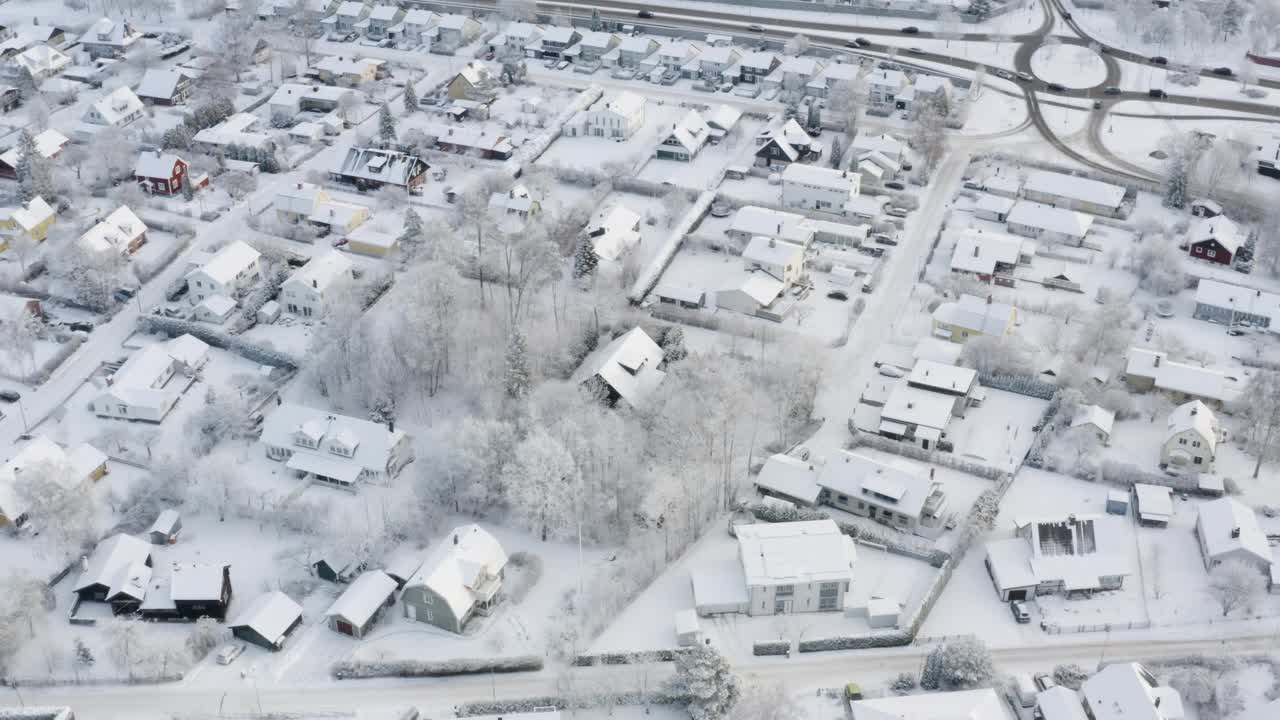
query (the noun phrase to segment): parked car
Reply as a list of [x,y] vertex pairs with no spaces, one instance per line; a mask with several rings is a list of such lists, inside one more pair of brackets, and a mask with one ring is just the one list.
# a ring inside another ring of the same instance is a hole
[[1021,624],[1029,623],[1032,619],[1028,607],[1024,601],[1015,600],[1010,602],[1011,613],[1016,621]]
[[1017,73],[1017,80],[1024,82],[1030,82],[1034,79],[1033,76],[1028,73],[1024,72]]
[[846,700],[854,701],[863,699],[863,694],[860,687],[857,683],[850,682],[846,684],[844,692]]
[[924,54],[925,51],[922,48],[913,46],[913,47],[908,48],[908,53],[913,54],[918,54],[916,55]]
[[848,301],[848,295],[845,291],[839,290],[832,290],[827,293],[827,297],[834,300],[844,301]]
[[896,239],[889,235],[884,233],[876,233],[871,236],[873,241],[878,244],[893,246],[898,244]]
[[571,61],[567,60],[561,60],[556,64],[555,69],[559,70],[563,70],[569,67]]
[[1235,75],[1232,69],[1228,67],[1217,67],[1210,70],[1213,74],[1226,77],[1231,77]]
[[73,321],[66,324],[67,328],[73,331],[84,332],[91,332],[94,328],[94,323],[87,321]]
[[1057,684],[1049,674],[1044,672],[1040,672],[1034,674],[1033,678],[1036,685],[1041,692],[1057,686]]
[[895,206],[890,206],[884,211],[891,216],[903,218],[907,217],[910,211],[908,209]]
[[761,25],[757,24],[752,24],[747,26],[747,31],[755,33],[763,33],[764,29]]
[[896,190],[901,191],[905,190],[905,186],[903,183],[896,181],[889,181],[884,183],[884,187],[888,189]]
[[1148,96],[1155,98],[1167,98],[1167,93],[1163,89],[1153,88],[1148,91]]
[[1065,92],[1065,88],[1062,84],[1058,83],[1047,83],[1046,87],[1049,91],[1056,92],[1060,93]]
[[643,10],[638,11],[637,16],[643,19],[650,19],[654,17],[653,11]]
[[901,33],[906,34],[919,34],[919,28],[915,26],[908,26],[901,29]]
[[9,403],[16,402],[21,399],[21,394],[17,391],[5,389],[7,390],[0,390],[0,400]]
[[1113,86],[1108,86],[1103,90],[1104,94],[1109,95],[1118,95],[1122,93],[1121,87]]
[[1063,11],[1062,16],[1065,20],[1071,20],[1073,15],[1069,12],[1064,12]]
[[243,652],[245,648],[244,643],[232,643],[224,646],[220,649],[216,657],[217,663],[221,665],[228,665],[235,661]]
[[900,164],[903,171],[908,171],[908,172],[912,170],[913,166],[909,161],[904,160],[900,162]]
[[1150,58],[1150,63],[1158,65],[1167,65],[1168,61],[1166,57],[1162,56],[1154,56]]
[[891,378],[901,378],[904,376],[904,372],[897,367],[886,363],[883,363],[877,367],[877,371],[880,375]]

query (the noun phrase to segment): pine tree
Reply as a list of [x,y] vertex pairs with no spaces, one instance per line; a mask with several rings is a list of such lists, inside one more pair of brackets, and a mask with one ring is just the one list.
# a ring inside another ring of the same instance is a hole
[[85,667],[89,667],[93,666],[96,660],[90,649],[80,638],[76,638],[74,642],[75,658],[78,665]]
[[519,330],[514,330],[508,346],[506,357],[505,389],[509,397],[518,399],[524,396],[530,390],[531,378],[528,363],[528,353],[527,344],[523,335]]
[[404,227],[399,239],[401,245],[408,257],[413,257],[421,248],[424,242],[424,226],[421,217],[413,208],[408,208],[404,216]]
[[990,0],[971,0],[968,11],[972,15],[979,20],[984,20],[990,17],[991,11]]
[[387,103],[383,102],[379,114],[379,135],[385,145],[389,146],[395,143],[397,139],[397,132],[395,120]]
[[575,250],[573,276],[578,279],[594,273],[598,266],[598,258],[594,250],[593,243],[589,237],[584,237],[579,240]]
[[687,710],[692,720],[721,720],[729,715],[740,696],[740,682],[723,656],[714,648],[709,645],[700,645],[675,655],[676,675],[672,680],[670,689],[674,695],[686,697],[688,701]]
[[1187,200],[1189,171],[1185,157],[1180,154],[1175,154],[1169,156],[1169,161],[1166,165],[1163,193],[1163,204],[1168,207],[1175,208],[1181,208],[1185,206]]
[[182,182],[181,191],[184,198],[189,203],[194,197],[195,192],[193,184],[190,182],[189,178],[182,178]]
[[808,128],[817,129],[821,128],[821,111],[817,103],[813,102],[809,106],[807,121]]
[[598,31],[602,30],[602,23],[600,14],[598,8],[593,8],[590,21],[591,29],[594,31]]
[[387,396],[383,396],[374,401],[373,405],[369,412],[368,417],[370,421],[389,426],[395,422],[396,409],[394,397]]
[[418,110],[418,101],[412,80],[410,80],[406,85],[403,97],[403,101],[406,114],[412,114]]
[[844,151],[842,136],[836,135],[832,141],[831,154],[829,160],[831,167],[837,169],[841,168]]
[[54,194],[54,185],[51,165],[48,159],[39,154],[33,137],[29,130],[23,129],[19,137],[18,149],[20,156],[15,169],[23,202],[27,202],[35,197],[52,198]]
[[1224,37],[1233,37],[1240,34],[1244,13],[1244,8],[1235,0],[1226,0],[1221,10],[1219,29]]

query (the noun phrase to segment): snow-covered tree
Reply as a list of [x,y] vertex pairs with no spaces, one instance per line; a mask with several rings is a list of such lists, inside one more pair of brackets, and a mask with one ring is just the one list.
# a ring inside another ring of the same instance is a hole
[[961,360],[963,364],[987,375],[1027,375],[1031,369],[1028,349],[1025,342],[1013,337],[980,336],[971,339],[971,342],[966,342],[961,353]]
[[740,697],[733,709],[733,716],[738,720],[795,720],[806,716],[784,684],[773,682],[760,682],[743,685]]
[[50,461],[31,464],[24,468],[16,482],[16,492],[25,502],[29,515],[42,529],[40,539],[48,544],[59,557],[74,556],[97,538],[99,527],[95,495],[63,483],[75,473],[67,462]]
[[234,78],[235,82],[240,83],[242,74],[253,64],[253,55],[260,36],[255,32],[256,20],[252,13],[241,12],[223,15],[217,24],[212,42],[217,63],[223,65]]
[[827,101],[827,110],[834,123],[841,124],[846,135],[851,135],[855,132],[864,107],[866,102],[866,82],[861,76],[857,79],[842,80],[829,89]]
[[968,9],[969,13],[979,20],[984,20],[990,17],[991,11],[991,7],[990,0],[971,0]]
[[1169,685],[1178,692],[1184,703],[1194,705],[1202,712],[1214,704],[1220,674],[1213,672],[1210,668],[1196,665],[1188,665],[1180,668],[1169,676]]
[[966,637],[945,642],[933,648],[927,656],[920,680],[921,688],[932,690],[945,690],[968,689],[989,686],[994,678],[994,668],[990,654],[984,643],[975,637]]
[[527,342],[523,334],[517,329],[512,332],[506,354],[506,365],[504,381],[504,386],[509,397],[516,399],[523,397],[529,392],[532,381],[529,363]]
[[185,646],[193,661],[201,660],[226,640],[228,634],[225,628],[213,618],[200,618],[193,626],[185,641]]
[[413,114],[419,110],[419,106],[414,83],[410,78],[406,83],[403,98],[404,109],[406,114]]
[[1121,300],[1106,303],[1096,308],[1085,320],[1078,329],[1076,354],[1079,358],[1088,360],[1091,364],[1098,364],[1104,356],[1119,352],[1128,346],[1131,338],[1131,315],[1128,303]]
[[391,112],[389,105],[385,101],[381,107],[379,113],[379,137],[386,146],[392,146],[397,140],[397,131],[395,119]]
[[582,278],[594,274],[598,266],[598,257],[595,252],[591,237],[582,236],[575,247],[574,258],[573,277]]
[[134,663],[143,653],[143,633],[139,622],[121,617],[116,617],[110,621],[107,630],[112,657],[118,665],[127,670],[130,678],[134,677]]
[[836,135],[832,141],[829,161],[830,167],[841,170],[843,162],[843,157],[845,152],[844,143],[841,135]]
[[1053,672],[1053,677],[1056,684],[1064,686],[1070,689],[1078,691],[1089,677],[1089,673],[1083,668],[1077,664],[1072,663],[1070,664],[1061,664],[1054,667]]
[[1235,410],[1246,423],[1245,437],[1250,453],[1254,455],[1256,463],[1251,476],[1256,479],[1264,462],[1280,458],[1280,373],[1266,370],[1255,370],[1244,392],[1235,404]]
[[592,31],[601,31],[603,26],[600,14],[598,8],[593,8],[590,20],[590,26]]
[[508,507],[527,529],[539,533],[544,541],[550,537],[564,539],[572,535],[577,526],[576,522],[580,517],[579,472],[573,457],[558,440],[539,428],[530,433],[516,446],[513,459],[503,470],[502,483],[506,490]]
[[1250,608],[1262,595],[1266,588],[1266,580],[1257,568],[1242,560],[1232,559],[1223,562],[1212,569],[1209,574],[1209,592],[1222,610],[1222,616],[1227,617],[1233,610]]
[[51,200],[55,193],[52,162],[38,152],[31,132],[24,128],[20,133],[18,144],[19,160],[15,169],[19,184],[20,199],[26,202],[37,196]]
[[921,172],[931,174],[946,151],[946,142],[945,125],[949,109],[944,95],[940,93],[916,104],[913,132],[909,139],[909,144],[919,154],[921,161]]
[[1237,0],[1225,0],[1222,4],[1218,16],[1218,29],[1224,39],[1237,36],[1241,33],[1246,11],[1245,7]]
[[907,672],[903,672],[898,675],[892,683],[891,687],[894,692],[900,694],[906,694],[916,689],[917,685],[916,677],[913,673]]
[[818,103],[812,102],[809,106],[806,123],[806,127],[810,129],[816,129],[820,130],[822,126],[822,114]]
[[784,52],[789,55],[793,55],[798,56],[804,54],[809,49],[810,43],[809,38],[802,34],[797,34],[784,43]]
[[1161,148],[1166,156],[1164,161],[1162,191],[1164,205],[1173,208],[1183,208],[1188,200],[1190,179],[1200,153],[1199,141],[1191,135],[1184,133],[1178,133],[1166,139]]
[[1182,252],[1166,237],[1158,233],[1146,237],[1137,249],[1131,268],[1139,279],[1139,287],[1156,295],[1174,295],[1187,288],[1187,278],[1181,258]]
[[91,650],[83,641],[80,637],[74,638],[74,652],[76,665],[80,667],[87,668],[91,667],[95,664],[96,659]]
[[687,698],[689,714],[693,720],[721,720],[728,717],[738,704],[741,693],[741,683],[724,657],[712,646],[704,644],[677,653],[675,657],[675,677],[671,680],[668,691],[675,696]]

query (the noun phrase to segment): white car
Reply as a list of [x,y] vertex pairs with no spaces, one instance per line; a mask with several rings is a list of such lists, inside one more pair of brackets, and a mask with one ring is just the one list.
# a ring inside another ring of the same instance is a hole
[[216,659],[217,663],[221,665],[230,665],[242,654],[245,649],[244,643],[234,644],[228,644],[222,647],[217,654]]
[[887,364],[881,364],[877,369],[880,375],[891,378],[901,378],[904,376],[904,372],[895,366]]

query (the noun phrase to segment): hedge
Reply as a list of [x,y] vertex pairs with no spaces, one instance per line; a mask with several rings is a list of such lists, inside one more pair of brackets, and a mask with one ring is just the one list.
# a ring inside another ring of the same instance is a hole
[[609,693],[605,692],[576,697],[549,696],[499,701],[481,701],[462,703],[455,707],[455,714],[459,717],[465,717],[527,713],[553,708],[560,711],[577,708],[605,707],[650,704],[660,705],[673,704],[684,704],[688,702],[688,697],[670,694],[662,691],[653,691],[648,693],[630,692]]
[[604,653],[592,655],[579,655],[574,658],[573,665],[581,667],[597,665],[619,665],[656,662],[673,662],[679,650],[669,649],[660,649],[651,651],[632,651],[617,653]]
[[1019,375],[995,375],[981,374],[979,378],[980,384],[985,387],[997,389],[1045,400],[1051,400],[1057,390],[1057,386],[1041,381],[1034,377]]
[[[888,551],[920,559],[938,567],[949,557],[948,553],[937,549],[913,546],[884,534],[877,533],[855,524],[837,520],[836,523],[842,533],[852,538],[868,543],[884,546]],[[830,519],[830,514],[821,510],[769,503],[755,503],[746,508],[756,519],[770,523],[820,520]]]
[[769,642],[755,643],[753,646],[753,655],[758,656],[779,656],[788,654],[792,643],[783,641],[777,641],[775,642]]
[[544,665],[542,658],[537,656],[515,656],[503,658],[468,658],[437,661],[403,660],[344,660],[336,662],[331,668],[331,675],[338,680],[390,677],[440,677],[473,674],[496,673],[510,673],[542,670]]
[[1000,480],[1006,473],[996,467],[960,459],[951,454],[924,449],[914,445],[858,430],[850,422],[850,430],[853,437],[848,447],[852,449],[864,446],[921,461],[945,466],[952,469],[992,480]]
[[800,653],[895,647],[910,645],[913,639],[912,635],[904,631],[860,636],[843,636],[800,641],[799,648]]
[[163,333],[173,337],[188,333],[212,346],[230,351],[256,362],[295,371],[301,366],[301,361],[292,355],[237,337],[231,336],[204,323],[167,317],[156,314],[143,314],[138,317],[138,326],[143,333]]

